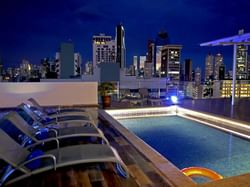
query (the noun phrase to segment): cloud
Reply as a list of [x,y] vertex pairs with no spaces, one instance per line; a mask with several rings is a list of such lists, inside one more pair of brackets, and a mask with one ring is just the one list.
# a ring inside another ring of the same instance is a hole
[[75,15],[77,19],[78,20],[82,22],[97,22],[103,19],[104,19],[104,15],[101,15],[103,14],[92,12],[94,11],[85,10],[79,9],[81,10],[77,10],[75,13]]

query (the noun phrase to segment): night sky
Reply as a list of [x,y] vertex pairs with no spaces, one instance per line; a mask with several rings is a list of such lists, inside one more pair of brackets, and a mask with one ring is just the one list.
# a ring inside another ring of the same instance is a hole
[[158,32],[163,30],[168,32],[172,44],[183,44],[182,57],[182,63],[186,57],[193,59],[193,69],[197,66],[204,67],[204,63],[205,55],[209,52],[213,53],[220,52],[224,55],[227,69],[231,69],[232,55],[233,51],[232,47],[199,47],[200,43],[234,35],[238,33],[238,30],[243,28],[247,34],[250,30],[250,0],[201,0],[197,1],[193,0],[120,0],[15,0],[1,0],[0,5],[0,55],[2,58],[5,66],[19,63],[24,58],[28,59],[32,63],[39,64],[41,59],[45,57],[53,57],[61,42],[65,41],[72,40],[75,45],[75,50],[81,53],[83,58],[84,63],[88,60],[92,60],[92,35],[102,33],[115,37],[115,26],[121,22],[124,26],[126,34],[127,64],[132,64],[132,55],[145,55],[147,42],[148,39],[155,39]]

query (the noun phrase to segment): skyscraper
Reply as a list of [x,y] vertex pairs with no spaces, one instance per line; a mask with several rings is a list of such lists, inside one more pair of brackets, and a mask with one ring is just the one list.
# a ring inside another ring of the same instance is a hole
[[74,75],[75,68],[74,63],[74,46],[72,42],[68,42],[66,43],[61,43],[60,50],[60,55],[59,72],[59,78],[62,79],[67,79]]
[[223,63],[219,68],[219,80],[224,80],[225,78],[225,67]]
[[91,61],[87,61],[85,65],[85,70],[84,74],[87,75],[93,75],[93,63]]
[[93,65],[94,67],[99,64],[102,63],[115,63],[116,58],[115,49],[115,41],[114,39],[113,41],[111,36],[106,36],[105,34],[101,34],[97,36],[93,36],[92,47],[93,45]]
[[192,81],[192,60],[190,59],[185,59],[185,81]]
[[136,76],[138,73],[139,68],[138,65],[138,56],[133,56],[133,64],[135,68]]
[[27,59],[23,59],[20,65],[20,72],[21,76],[27,78],[27,79],[30,78],[32,69],[32,65]]
[[3,63],[1,57],[0,58],[0,77],[3,73]]
[[201,81],[201,70],[198,66],[195,70],[195,84],[200,85]]
[[248,71],[247,66],[248,61],[247,63],[248,50],[248,46],[243,45],[239,45],[237,46],[236,59],[236,79],[240,79],[238,80],[244,79],[242,80],[247,79],[247,78]]
[[176,80],[180,80],[180,55],[182,46],[180,45],[166,45],[162,47],[161,54],[161,77],[167,77],[171,80],[175,81]]
[[156,51],[155,57],[155,61],[154,68],[155,72],[154,72],[156,76],[160,76],[161,68],[161,50],[162,46],[156,46],[155,49],[156,47],[155,53]]
[[161,76],[161,62],[162,64],[161,59],[162,61],[161,55],[162,57],[161,52],[162,48],[164,45],[168,45],[170,42],[169,43],[169,38],[168,33],[164,31],[160,31],[157,35],[154,45],[154,49],[153,53],[154,53],[152,57],[153,57],[152,61],[153,65],[154,75],[157,76]]
[[140,56],[139,63],[139,69],[141,69],[139,70],[144,69],[146,60],[146,56]]
[[82,58],[80,53],[74,53],[74,76],[80,76],[82,73],[82,67],[81,69],[82,62]]
[[216,80],[220,80],[219,75],[220,67],[222,66],[223,62],[223,58],[222,54],[219,53],[215,55],[215,59],[214,74],[214,79]]
[[250,80],[250,55],[248,55],[248,80]]
[[205,79],[207,80],[213,78],[213,64],[214,56],[210,54],[209,53],[206,57],[205,62]]
[[155,51],[154,53],[155,49],[155,45],[153,41],[152,40],[148,40],[147,48],[147,52],[145,65],[144,72],[144,78],[151,78],[154,73],[152,73],[156,71],[154,71],[154,67],[155,61],[154,63],[155,57],[154,59]]
[[61,43],[60,50],[60,52],[57,52],[55,57],[56,67],[56,71],[58,75],[58,78],[62,79],[66,79],[71,78],[75,76],[79,76],[81,73],[81,65],[82,61],[80,53],[74,53],[74,46],[72,42],[64,42],[66,43]]
[[126,64],[126,55],[125,38],[125,31],[123,26],[121,25],[123,24],[119,24],[118,26],[117,24],[116,31],[116,58],[117,64],[118,62],[120,64],[120,68],[125,68]]

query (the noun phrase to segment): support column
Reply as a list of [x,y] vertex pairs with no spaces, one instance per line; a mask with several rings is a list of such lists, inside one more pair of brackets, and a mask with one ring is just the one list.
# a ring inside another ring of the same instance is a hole
[[234,44],[233,59],[233,75],[232,90],[232,96],[231,105],[233,106],[235,103],[235,91],[236,77],[236,56],[237,48],[237,44]]

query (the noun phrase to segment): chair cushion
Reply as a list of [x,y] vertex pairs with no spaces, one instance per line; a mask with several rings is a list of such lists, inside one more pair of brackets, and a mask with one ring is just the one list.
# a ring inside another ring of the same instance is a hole
[[47,128],[46,128],[39,130],[40,131],[36,134],[36,138],[39,140],[43,140],[49,138],[49,132]]
[[[37,159],[37,160],[32,161],[29,163],[25,165],[28,169],[33,170],[40,168],[42,164],[41,159]],[[44,152],[42,150],[38,149],[37,149],[33,151],[27,156],[26,161],[30,160],[39,156],[45,155],[44,154]]]

